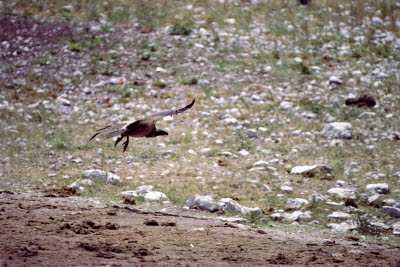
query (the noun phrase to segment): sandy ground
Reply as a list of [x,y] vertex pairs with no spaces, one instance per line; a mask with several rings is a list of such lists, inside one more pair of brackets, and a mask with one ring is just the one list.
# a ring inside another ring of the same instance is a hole
[[56,190],[42,195],[35,194],[4,192],[0,193],[0,261],[2,266],[99,266],[103,265],[122,266],[173,266],[188,265],[192,266],[273,265],[307,265],[340,266],[400,266],[400,248],[388,247],[366,244],[355,241],[336,240],[319,236],[289,234],[274,230],[264,229],[225,222],[220,220],[169,214],[144,212],[139,210],[110,207],[92,200],[71,196],[70,192]]

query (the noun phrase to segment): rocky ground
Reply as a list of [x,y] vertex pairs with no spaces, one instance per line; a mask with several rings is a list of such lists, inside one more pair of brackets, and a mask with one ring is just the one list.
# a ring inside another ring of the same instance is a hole
[[69,266],[73,265],[98,266],[102,265],[123,266],[135,265],[146,266],[167,266],[194,265],[219,266],[266,265],[309,265],[322,264],[326,266],[398,266],[400,262],[399,256],[400,248],[364,244],[354,237],[349,236],[347,240],[338,240],[315,235],[296,235],[274,230],[248,226],[216,219],[200,217],[194,211],[191,216],[167,214],[160,212],[145,212],[134,209],[129,209],[106,206],[100,202],[74,196],[62,197],[57,196],[71,193],[70,191],[54,190],[43,195],[23,193],[2,192],[0,196],[1,248],[0,260],[3,266]]
[[[212,1],[196,4],[177,0],[176,6],[167,8],[156,1],[132,1],[99,2],[95,5],[33,2],[28,4],[23,1],[1,2],[0,29],[0,139],[0,189],[16,194],[3,193],[1,198],[11,207],[2,209],[3,221],[9,225],[29,225],[19,216],[39,199],[45,203],[55,200],[36,193],[67,187],[86,198],[113,205],[143,210],[135,213],[120,208],[113,216],[101,203],[83,211],[94,217],[89,223],[77,215],[64,221],[65,230],[39,219],[31,221],[50,233],[65,234],[77,237],[68,247],[72,250],[100,257],[134,255],[133,261],[151,259],[158,261],[167,259],[162,244],[152,247],[145,235],[154,236],[164,229],[188,231],[204,227],[196,232],[201,240],[214,229],[230,232],[240,245],[246,233],[254,238],[255,252],[246,259],[255,263],[306,264],[317,248],[325,253],[320,263],[343,262],[350,265],[362,255],[378,264],[394,264],[399,260],[395,253],[400,233],[400,122],[400,38],[400,4],[396,1],[383,1],[373,4],[362,1],[319,1],[303,7],[295,1]],[[158,127],[169,132],[168,136],[146,139],[133,139],[124,154],[120,145],[114,148],[114,140],[104,140],[99,136],[89,142],[96,129],[125,120],[134,120],[159,112],[183,107],[191,102],[194,97],[197,101],[191,109],[180,115],[166,118],[158,123]],[[103,241],[104,247],[93,247],[79,229],[96,237],[109,232],[120,233],[122,226],[143,228],[140,245]],[[12,260],[24,260],[25,240],[6,247]],[[45,254],[35,242],[44,241],[41,234],[31,242],[33,260],[41,258],[46,265]],[[226,223],[216,220],[218,216],[232,217],[248,226],[218,227]],[[287,251],[281,254],[267,245],[272,239],[288,243]],[[352,253],[351,243],[342,243],[339,238],[349,238],[360,245],[362,254]],[[315,246],[301,241],[305,233],[316,233]],[[59,202],[56,207],[48,217],[62,216],[63,207]],[[212,250],[218,260],[224,251],[240,251],[228,248]],[[156,220],[160,226],[152,227],[142,224],[147,220]],[[127,226],[128,216],[144,216]],[[22,226],[19,230],[22,241],[29,228]],[[341,249],[335,257],[330,254],[340,242]],[[105,218],[96,217],[93,213],[98,207]],[[195,210],[195,217],[207,217],[207,220],[187,218]],[[208,249],[202,246],[201,255],[205,261]],[[180,237],[190,245],[189,236],[173,237],[171,241]],[[37,205],[40,212],[47,212],[48,206]],[[228,260],[245,260],[238,256],[227,256]],[[151,212],[169,213],[177,216],[165,216]],[[292,237],[284,236],[281,231],[294,233]],[[236,243],[224,238],[221,244]],[[257,225],[263,231],[253,229],[248,225]],[[184,253],[180,242],[175,249]],[[386,244],[373,247],[365,243]],[[295,252],[304,251],[304,255],[294,256]],[[324,239],[334,240],[325,246]],[[175,226],[161,225],[173,221]],[[118,230],[108,229],[118,224]],[[75,196],[62,201],[76,200]]]

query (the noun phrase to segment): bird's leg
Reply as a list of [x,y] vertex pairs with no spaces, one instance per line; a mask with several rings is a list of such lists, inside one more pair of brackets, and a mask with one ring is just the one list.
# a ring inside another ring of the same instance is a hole
[[123,136],[119,136],[121,137],[118,137],[115,143],[115,147],[123,138]]
[[123,149],[124,147],[123,152],[125,152],[128,146],[129,142],[129,136],[125,136],[127,137],[127,139],[123,144]]

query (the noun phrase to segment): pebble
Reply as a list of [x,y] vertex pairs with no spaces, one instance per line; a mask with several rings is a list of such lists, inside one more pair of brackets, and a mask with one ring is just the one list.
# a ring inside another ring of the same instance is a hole
[[366,187],[367,191],[371,193],[385,194],[389,192],[389,185],[386,183],[380,183],[378,184],[368,184]]
[[324,128],[322,132],[326,137],[336,139],[351,139],[352,137],[352,126],[350,123],[346,122],[332,122],[334,123],[327,124]]

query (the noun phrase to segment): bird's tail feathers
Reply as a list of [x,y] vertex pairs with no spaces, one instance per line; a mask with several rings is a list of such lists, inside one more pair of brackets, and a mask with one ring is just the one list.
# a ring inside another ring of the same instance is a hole
[[104,139],[108,139],[114,137],[114,136],[118,136],[119,135],[125,131],[125,129],[121,129],[123,130],[119,130],[111,132],[107,134],[106,135]]
[[[97,130],[97,132],[89,139],[91,140],[95,138],[98,135],[103,133],[112,131],[112,132],[107,134],[105,138],[106,139],[107,139],[114,136],[118,135],[125,130],[120,130],[127,124],[123,123],[123,124],[119,124],[108,126],[102,128]],[[114,134],[117,133],[118,131],[118,134]]]

